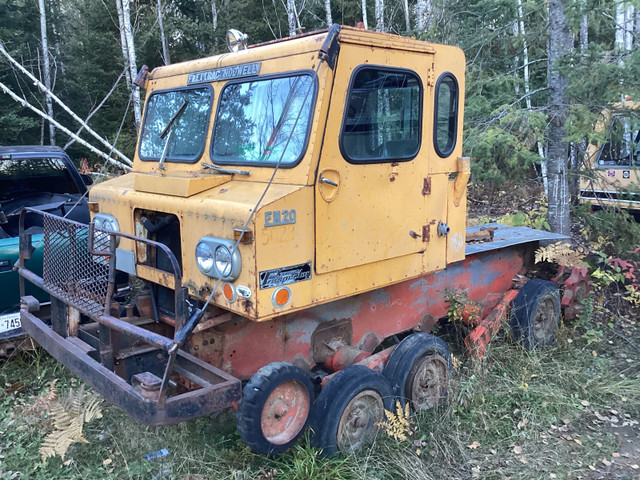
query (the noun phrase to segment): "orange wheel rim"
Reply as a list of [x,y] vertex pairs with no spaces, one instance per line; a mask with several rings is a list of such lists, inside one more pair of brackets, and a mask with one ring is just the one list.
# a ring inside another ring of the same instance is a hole
[[261,415],[261,426],[263,434],[266,440],[275,445],[285,444],[294,439],[305,426],[310,410],[310,398],[309,393],[305,385],[299,381],[291,380],[278,385],[271,393],[264,404]]

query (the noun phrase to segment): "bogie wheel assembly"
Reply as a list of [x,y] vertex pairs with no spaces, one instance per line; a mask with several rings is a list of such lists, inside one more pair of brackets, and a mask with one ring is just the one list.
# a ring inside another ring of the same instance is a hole
[[393,399],[391,387],[386,378],[381,374],[361,365],[353,365],[340,371],[331,379],[318,396],[311,425],[313,444],[322,448],[324,455],[330,455],[339,451],[346,455],[357,451],[373,440],[379,428],[377,424],[385,420],[384,411],[392,409]]
[[511,332],[514,340],[520,341],[525,348],[530,350],[551,345],[553,341],[553,335],[558,325],[561,308],[559,290],[553,283],[542,279],[535,278],[530,280],[522,287],[514,301],[510,321]]
[[243,441],[259,454],[275,454],[285,452],[302,434],[307,424],[315,396],[312,382],[307,372],[287,362],[274,362],[263,367],[253,375],[243,389],[243,398],[237,413],[237,429]]
[[434,407],[446,398],[452,367],[452,362],[450,350],[444,341],[432,335],[424,333],[414,333],[403,339],[392,352],[383,371],[384,375],[392,385],[394,396],[404,405],[409,402],[414,411],[418,411]]

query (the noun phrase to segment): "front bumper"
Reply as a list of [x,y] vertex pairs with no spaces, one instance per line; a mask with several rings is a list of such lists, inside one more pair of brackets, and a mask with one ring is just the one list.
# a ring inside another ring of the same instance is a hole
[[[166,246],[153,241],[111,232],[95,233],[93,223],[89,226],[43,213],[44,264],[42,278],[24,266],[32,251],[30,238],[25,234],[21,219],[19,272],[22,282],[27,280],[51,294],[51,325],[46,324],[33,313],[40,311],[40,304],[34,297],[22,296],[20,316],[23,330],[59,361],[110,401],[144,424],[153,425],[173,424],[235,406],[241,397],[241,380],[181,350],[194,326],[186,307],[187,288],[182,285],[180,269],[174,255]],[[120,309],[111,304],[115,289],[116,253],[116,235],[128,237],[157,249],[162,249],[169,259],[173,271],[163,273],[172,281],[175,294],[175,325],[169,326],[147,317],[116,317]]]

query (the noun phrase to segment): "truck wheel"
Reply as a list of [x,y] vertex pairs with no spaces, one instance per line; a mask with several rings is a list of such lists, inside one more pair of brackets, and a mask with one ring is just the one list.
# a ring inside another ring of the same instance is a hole
[[354,365],[341,370],[331,379],[318,396],[311,425],[313,445],[323,448],[323,455],[330,455],[339,451],[345,454],[351,454],[372,441],[379,428],[376,424],[385,420],[384,411],[392,408],[393,397],[391,387],[385,377],[381,374],[361,365]]
[[450,350],[444,341],[432,335],[424,333],[413,333],[399,343],[391,354],[382,372],[392,385],[394,396],[404,405],[408,400],[415,412],[434,407],[439,404],[447,395],[449,381],[452,369],[452,362]]
[[243,397],[237,413],[237,429],[243,441],[259,454],[273,454],[285,452],[303,433],[307,423],[315,395],[312,382],[308,374],[300,368],[285,362],[274,362],[263,367],[251,377],[243,390]]
[[547,346],[553,343],[553,335],[558,325],[560,313],[560,298],[558,288],[551,282],[535,278],[528,281],[521,289],[515,299],[511,313],[510,324],[512,336],[515,341],[519,341],[526,349],[530,350]]

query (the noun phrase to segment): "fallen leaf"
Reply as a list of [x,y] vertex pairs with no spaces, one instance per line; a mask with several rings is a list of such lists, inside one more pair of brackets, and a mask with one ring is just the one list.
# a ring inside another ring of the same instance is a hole
[[516,445],[513,449],[513,453],[517,454],[521,454],[523,450],[521,446]]
[[597,470],[596,469],[594,466],[590,465],[589,464],[588,468],[593,471]]
[[602,459],[602,463],[606,466],[608,467],[612,465],[612,462],[606,459]]
[[582,445],[582,443],[579,439],[575,438],[577,439],[574,439],[574,442],[578,444],[578,445]]
[[600,442],[596,442],[596,446],[599,448],[602,448],[603,444]]
[[613,452],[612,455],[612,457],[620,457],[620,453],[616,452]]
[[623,402],[627,402],[627,398],[626,397],[622,397],[621,400]]
[[594,350],[593,349],[592,354],[595,358],[596,357],[598,356],[598,353]]
[[617,410],[611,409],[610,412],[613,415],[618,415],[619,412]]
[[550,478],[554,479],[557,478],[557,475],[553,473],[550,473]]
[[473,450],[477,449],[480,445],[480,443],[476,441],[475,440],[472,444],[468,445],[468,448]]
[[112,459],[110,458],[106,458],[108,459],[103,460],[103,463],[102,461],[103,466],[106,466],[111,464],[112,463]]
[[528,462],[526,458],[527,457],[521,456],[519,459],[520,462],[524,464],[527,464]]
[[582,406],[587,407],[591,404],[588,401],[584,400],[582,401],[581,402]]
[[631,465],[631,468],[635,470],[636,470],[640,469],[640,466],[638,464],[635,464]]

